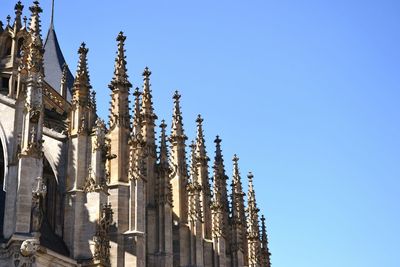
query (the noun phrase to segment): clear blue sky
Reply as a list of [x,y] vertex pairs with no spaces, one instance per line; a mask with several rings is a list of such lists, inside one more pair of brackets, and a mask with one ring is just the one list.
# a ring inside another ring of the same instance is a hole
[[[400,267],[400,1],[345,0],[327,1],[307,0],[221,1],[104,1],[56,1],[55,28],[66,59],[74,72],[77,61],[77,50],[81,41],[85,41],[89,48],[89,63],[92,85],[98,93],[99,113],[105,119],[108,114],[109,90],[107,86],[112,76],[116,46],[115,37],[121,29],[127,34],[127,58],[131,82],[136,86],[141,84],[141,72],[146,65],[153,71],[152,86],[156,114],[171,124],[172,95],[175,88],[181,91],[186,132],[191,140],[194,136],[196,114],[201,113],[205,119],[204,125],[209,156],[213,158],[214,145],[213,140],[216,134],[221,135],[227,171],[231,175],[233,153],[239,154],[242,179],[249,170],[254,172],[257,198],[261,210],[267,217],[273,267]],[[5,15],[12,12],[15,1],[1,0],[0,16],[4,22]],[[44,38],[49,21],[50,1],[40,1],[45,10],[43,17]]]

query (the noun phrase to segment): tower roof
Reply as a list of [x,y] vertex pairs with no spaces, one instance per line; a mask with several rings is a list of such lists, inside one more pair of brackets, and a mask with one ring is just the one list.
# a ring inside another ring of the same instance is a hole
[[[54,27],[53,15],[52,15],[50,27],[49,28],[44,46],[45,51],[44,54],[44,65],[45,81],[54,89],[61,94],[61,81],[63,74],[63,66],[66,62],[60,47]],[[72,74],[68,67],[67,68],[66,82],[67,88],[67,100],[71,101],[71,95],[74,79]]]

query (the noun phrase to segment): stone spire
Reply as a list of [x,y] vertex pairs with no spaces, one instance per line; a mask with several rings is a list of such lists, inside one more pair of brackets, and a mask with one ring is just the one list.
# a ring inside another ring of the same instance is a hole
[[89,101],[89,95],[91,87],[87,64],[87,54],[89,50],[83,42],[78,50],[79,58],[75,80],[73,86],[73,103],[76,103],[82,106],[86,106]]
[[115,60],[115,64],[114,75],[112,79],[111,83],[109,86],[111,90],[122,89],[128,89],[132,86],[128,79],[125,55],[124,43],[126,39],[126,35],[125,37],[122,31],[118,34],[118,35],[116,39],[118,42],[118,47],[117,56]]
[[147,209],[146,216],[146,228],[148,232],[146,236],[147,248],[147,252],[149,255],[147,258],[147,263],[149,266],[153,266],[152,264],[156,262],[157,245],[156,225],[152,222],[156,221],[156,214],[155,197],[156,171],[157,153],[156,155],[155,121],[157,117],[154,112],[152,100],[152,96],[150,86],[150,77],[151,73],[147,66],[143,72],[143,90],[142,99],[141,122],[141,128],[144,144],[145,142],[145,156],[146,182],[146,205]]
[[171,145],[171,162],[176,170],[171,177],[171,181],[173,194],[173,220],[176,227],[173,228],[173,232],[174,240],[179,240],[179,242],[174,242],[174,251],[180,251],[174,257],[174,262],[180,266],[188,266],[190,263],[190,251],[188,242],[189,238],[189,229],[187,224],[188,220],[188,194],[187,190],[188,182],[188,173],[186,159],[186,148],[185,141],[188,139],[184,133],[182,114],[180,104],[181,95],[176,90],[173,96],[174,104],[172,120],[172,126],[170,138],[169,140]]
[[173,171],[169,164],[166,131],[167,126],[163,119],[160,126],[161,130],[160,143],[159,159],[157,167],[157,173],[158,175],[156,185],[157,222],[157,240],[158,242],[157,247],[156,266],[166,267],[173,266],[173,250],[172,219],[172,190],[170,180],[170,176]]
[[230,245],[228,241],[230,238],[228,225],[229,215],[229,205],[227,197],[227,186],[226,182],[228,177],[226,176],[224,166],[221,148],[221,140],[218,135],[215,140],[216,147],[214,164],[213,169],[214,169],[213,184],[213,196],[211,208],[212,212],[212,235],[213,239],[215,256],[214,257],[214,262],[216,262],[218,266],[226,266],[226,247]]
[[201,211],[201,205],[200,192],[202,191],[202,187],[199,181],[199,175],[197,161],[197,157],[195,156],[195,152],[196,146],[194,140],[190,146],[191,150],[191,161],[190,174],[190,178],[187,189],[189,193],[189,218],[193,221],[203,221],[203,215]]
[[15,15],[14,27],[13,25],[14,29],[15,32],[19,31],[20,28],[21,30],[22,25],[21,21],[21,17],[24,6],[25,5],[22,5],[21,1],[18,1],[14,8],[16,17]]
[[270,254],[268,246],[268,238],[266,229],[265,218],[263,214],[261,217],[261,266],[264,267],[269,267],[271,266],[270,259]]
[[148,67],[145,67],[145,68],[142,75],[144,83],[143,84],[143,90],[142,109],[142,113],[148,120],[153,121],[157,119],[157,117],[154,113],[151,91],[150,86],[150,75],[152,74]]
[[221,220],[222,225],[221,232],[223,236],[227,237],[229,231],[228,227],[229,211],[229,204],[227,192],[227,181],[228,177],[225,173],[225,169],[223,159],[221,147],[221,139],[217,135],[215,141],[216,147],[215,156],[213,170],[214,168],[213,185],[213,201],[212,207],[220,210],[222,217],[222,222]]
[[201,197],[203,218],[204,218],[203,229],[203,234],[206,239],[211,240],[212,236],[212,226],[209,222],[212,220],[210,205],[211,207],[211,193],[209,181],[208,164],[209,158],[207,157],[203,129],[202,124],[203,120],[200,114],[196,119],[197,125],[197,135],[195,149],[196,165],[197,163],[199,178],[199,182],[202,187]]
[[156,198],[158,202],[164,203],[168,203],[172,208],[172,190],[170,182],[170,178],[169,176],[172,172],[169,162],[168,157],[168,151],[167,142],[166,129],[167,125],[163,119],[160,126],[161,131],[160,140],[160,150],[159,155],[158,172],[159,174],[157,186],[158,189]]
[[241,180],[238,163],[239,159],[235,154],[233,158],[233,170],[231,188],[232,193],[231,196],[231,217],[232,237],[231,250],[232,262],[232,266],[236,267],[245,265],[246,261],[247,250],[246,227],[245,209],[244,202],[244,195]]
[[187,140],[187,138],[184,133],[183,124],[183,120],[180,105],[180,100],[181,96],[178,91],[175,91],[173,98],[174,100],[174,105],[173,116],[172,125],[171,138],[174,138],[176,142],[177,140],[175,139],[180,139]]
[[133,94],[135,98],[134,103],[134,112],[132,126],[132,135],[135,135],[141,133],[141,111],[140,98],[142,94],[141,92],[140,92],[138,87],[136,87],[134,92]]
[[248,175],[248,196],[247,219],[248,217],[247,226],[247,230],[248,252],[248,259],[249,267],[256,267],[260,266],[260,245],[259,228],[258,215],[259,209],[257,208],[254,188],[253,183],[253,174],[250,172]]
[[[110,123],[110,128],[113,129],[117,126],[122,129],[126,129],[126,133],[122,135],[128,135],[127,131],[129,130],[130,126],[129,103],[129,91],[131,84],[128,79],[125,56],[124,43],[126,38],[121,31],[116,39],[118,42],[118,47],[117,56],[115,60],[115,64],[114,75],[111,82],[109,86],[112,92],[111,94]],[[128,140],[124,140],[125,144]],[[127,139],[127,136],[124,138]]]
[[169,168],[168,157],[167,139],[166,134],[166,129],[167,125],[165,124],[165,120],[162,120],[160,126],[161,131],[160,140],[160,150],[159,161],[163,168]]
[[143,137],[147,147],[149,148],[149,156],[156,158],[155,132],[155,121],[157,117],[154,112],[153,107],[151,91],[150,86],[150,79],[151,71],[146,67],[143,73],[143,82],[144,80],[142,97],[141,118],[141,128]]
[[31,12],[30,25],[29,33],[30,35],[30,39],[28,48],[27,65],[29,74],[38,73],[43,74],[43,52],[44,54],[42,38],[41,37],[40,14],[42,11],[38,1],[35,1],[31,7],[29,8]]
[[206,150],[205,143],[203,128],[202,127],[203,119],[200,114],[199,114],[196,120],[197,125],[197,129],[196,148],[196,155],[197,159],[203,163],[207,164],[206,162],[209,160],[206,154]]
[[198,169],[197,158],[195,154],[196,146],[194,140],[191,145],[191,162],[190,179],[187,187],[189,203],[188,212],[189,216],[188,217],[190,233],[190,266],[203,266],[203,260],[204,262],[203,253],[203,226],[202,228],[203,219],[201,198],[202,186],[199,181],[199,174]]

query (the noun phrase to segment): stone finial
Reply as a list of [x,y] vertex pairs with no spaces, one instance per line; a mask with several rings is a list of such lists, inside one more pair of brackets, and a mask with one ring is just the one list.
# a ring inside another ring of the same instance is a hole
[[21,2],[22,1],[18,1],[16,5],[15,6],[15,18],[14,27],[17,31],[22,27],[21,20],[22,11],[24,7]]
[[216,145],[215,157],[213,169],[214,169],[213,182],[213,196],[211,208],[213,212],[213,236],[223,236],[228,237],[229,231],[228,225],[229,211],[229,206],[227,194],[227,177],[225,171],[222,154],[220,143],[221,143],[221,139],[217,135],[214,141]]
[[25,15],[23,18],[24,26],[25,30],[27,26],[27,18]]
[[110,84],[109,87],[111,90],[120,89],[128,90],[132,86],[130,82],[128,81],[128,77],[126,63],[127,65],[124,46],[125,39],[126,41],[126,35],[125,37],[122,31],[118,34],[116,40],[118,43],[117,58],[116,56],[115,62],[114,75]]
[[96,115],[97,107],[96,95],[96,91],[92,90],[90,93],[90,99],[89,104],[92,109],[94,115]]
[[43,56],[44,52],[42,38],[41,38],[40,15],[42,10],[36,0],[30,8],[31,13],[29,35],[30,38],[28,47],[27,48],[28,52],[27,53],[27,67],[28,73],[32,74],[35,73],[39,73],[43,74],[44,70],[43,69]]
[[170,181],[170,175],[173,171],[169,164],[166,130],[167,125],[163,119],[160,125],[161,130],[160,141],[160,147],[158,167],[158,175],[159,173],[156,200],[160,203],[170,203],[172,206],[172,187]]
[[248,256],[249,266],[259,266],[260,260],[260,251],[261,247],[259,235],[259,227],[258,214],[259,210],[257,207],[254,188],[253,183],[253,174],[249,171],[248,178],[249,183],[248,193],[247,222],[247,232],[248,252]]
[[231,223],[233,227],[234,234],[238,238],[233,242],[232,246],[238,249],[244,250],[245,255],[247,250],[246,227],[246,218],[244,200],[244,196],[240,174],[239,170],[238,161],[239,159],[235,153],[233,160],[233,170],[231,188]]
[[137,86],[133,94],[135,99],[134,100],[134,106],[133,111],[134,109],[133,124],[133,130],[132,135],[135,135],[140,133],[141,131],[141,111],[140,98],[142,94],[139,90],[139,89]]
[[153,121],[158,118],[154,114],[150,84],[150,78],[151,72],[148,67],[145,67],[145,68],[142,75],[143,77],[144,84],[143,84],[142,105],[142,114],[151,121]]
[[6,19],[7,23],[7,27],[11,26],[10,25],[11,16],[9,15],[7,15]]
[[76,75],[73,86],[73,102],[78,103],[84,106],[89,103],[89,90],[91,89],[90,80],[87,64],[87,54],[89,50],[84,42],[83,42],[78,50],[79,58]]
[[35,34],[36,35],[40,36],[41,33],[40,18],[39,14],[43,12],[42,8],[39,6],[39,2],[38,1],[34,1],[32,6],[28,9],[31,11],[30,26],[30,32]]
[[152,74],[148,67],[146,66],[142,74],[144,80],[149,80],[150,75]]
[[22,5],[21,1],[18,1],[15,6],[14,9],[16,12],[22,13],[22,11],[24,7],[24,5]]
[[184,133],[183,125],[183,121],[180,104],[180,100],[181,96],[177,90],[176,90],[173,96],[174,102],[174,106],[172,123],[171,138],[173,141],[177,141],[178,139],[183,140],[183,141],[188,139],[187,138]]
[[203,128],[202,127],[203,119],[200,114],[199,114],[196,120],[197,124],[197,129],[196,148],[196,157],[198,157],[199,161],[200,162],[204,164],[205,163],[209,160],[206,154],[206,150],[205,143]]

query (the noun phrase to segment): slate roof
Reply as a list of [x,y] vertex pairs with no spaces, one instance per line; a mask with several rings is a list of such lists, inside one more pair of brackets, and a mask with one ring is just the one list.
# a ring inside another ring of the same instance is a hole
[[[47,36],[44,47],[45,50],[44,55],[44,65],[45,81],[54,89],[61,94],[60,90],[63,66],[66,62],[63,55],[59,44],[57,38],[54,28],[53,24],[51,23]],[[67,100],[71,101],[71,95],[74,78],[71,72],[68,67],[67,76]]]

